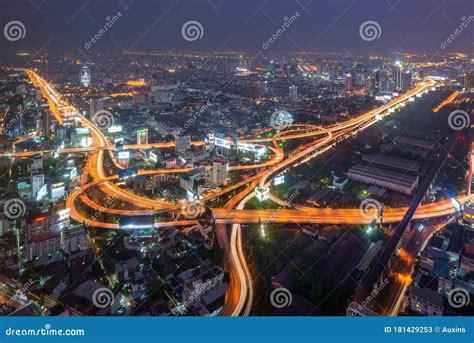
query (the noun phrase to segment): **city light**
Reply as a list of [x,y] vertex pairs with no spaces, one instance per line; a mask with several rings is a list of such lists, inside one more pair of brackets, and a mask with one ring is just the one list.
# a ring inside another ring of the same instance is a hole
[[[6,8],[0,76],[0,176],[0,313],[13,332],[23,326],[7,318],[33,318],[30,324],[49,333],[78,328],[74,320],[64,327],[61,316],[93,318],[100,329],[86,329],[88,339],[147,341],[172,340],[181,334],[183,340],[209,340],[209,333],[221,340],[299,342],[312,327],[315,341],[382,341],[392,338],[423,341],[470,339],[464,319],[472,314],[474,242],[471,232],[474,225],[474,147],[471,136],[474,101],[474,57],[464,39],[473,16],[459,19],[459,13],[468,13],[468,0],[433,11],[421,3],[416,15],[400,4],[363,1],[358,6],[313,2],[285,1],[241,4],[237,1],[206,3],[207,11],[191,1],[185,4],[120,4],[117,8],[91,1],[79,9],[58,0],[48,6],[36,3],[29,9],[12,2]],[[270,325],[257,338],[245,323],[231,326],[188,322],[189,317],[268,317]],[[128,330],[131,316],[179,317],[181,331],[170,331],[174,324],[141,327],[143,320],[135,321],[136,329]],[[341,328],[341,316],[368,316],[384,324],[374,331],[358,320],[343,329],[326,333],[334,321]],[[278,330],[274,316],[285,316],[292,330]],[[298,327],[292,322],[297,316],[308,318],[308,324]],[[37,326],[36,317],[51,316],[51,322]],[[427,332],[413,336],[413,328]],[[87,31],[84,22],[94,17]]]

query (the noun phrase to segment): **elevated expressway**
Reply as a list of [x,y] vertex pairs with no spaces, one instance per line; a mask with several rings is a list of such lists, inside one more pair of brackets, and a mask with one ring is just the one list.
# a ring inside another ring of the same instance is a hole
[[[253,297],[251,276],[244,256],[240,224],[265,222],[292,223],[363,224],[373,221],[362,214],[358,209],[322,209],[300,206],[296,206],[292,209],[283,208],[275,210],[245,210],[245,203],[254,196],[254,190],[257,185],[263,187],[267,186],[272,176],[305,160],[332,148],[337,142],[373,124],[383,116],[388,115],[391,109],[396,109],[419,94],[426,92],[437,85],[433,80],[427,79],[406,93],[377,108],[345,122],[322,128],[312,125],[293,125],[272,137],[254,138],[243,138],[242,142],[263,144],[270,143],[274,146],[267,146],[274,155],[266,162],[249,166],[231,166],[231,170],[256,169],[256,174],[232,186],[215,193],[210,193],[200,200],[203,205],[207,201],[231,191],[243,188],[222,208],[211,209],[217,225],[218,242],[227,250],[231,280],[223,314],[228,315],[249,315]],[[41,88],[43,95],[47,98],[53,113],[58,121],[62,120],[61,110],[73,111],[77,114],[82,125],[90,129],[93,142],[92,147],[83,149],[63,149],[60,153],[90,152],[83,175],[84,183],[67,199],[67,205],[71,210],[71,217],[79,222],[83,222],[95,227],[107,229],[120,229],[117,223],[107,223],[86,218],[76,209],[77,200],[97,211],[119,215],[129,215],[152,214],[171,211],[180,212],[181,205],[168,203],[160,200],[150,199],[125,191],[113,183],[119,177],[106,175],[103,168],[104,152],[108,152],[115,163],[112,155],[114,148],[103,133],[90,121],[61,99],[48,83],[31,70],[25,71],[37,87]],[[106,194],[132,204],[142,209],[130,210],[108,208],[95,203],[85,192],[92,187],[98,187]],[[437,203],[420,206],[414,215],[415,219],[445,216],[455,211],[451,201],[442,201]],[[285,154],[278,144],[278,140],[304,138],[318,137],[290,153]],[[385,208],[383,221],[391,223],[400,221],[407,209],[403,208]],[[174,148],[174,142],[160,142],[143,145],[127,145],[124,149]],[[198,220],[181,220],[175,221],[156,223],[156,227],[186,226],[195,224]],[[189,169],[181,169],[140,171],[139,175],[151,175],[169,173],[183,173]],[[45,152],[9,152],[7,156],[26,157],[40,153],[49,153]],[[285,207],[289,206],[286,202],[272,195],[271,200]],[[204,141],[193,141],[194,146],[204,146]],[[92,182],[86,182],[87,174],[93,178]],[[230,238],[225,227],[231,225]],[[459,197],[460,202],[467,201],[468,197]],[[259,132],[263,134],[273,131],[269,129]]]

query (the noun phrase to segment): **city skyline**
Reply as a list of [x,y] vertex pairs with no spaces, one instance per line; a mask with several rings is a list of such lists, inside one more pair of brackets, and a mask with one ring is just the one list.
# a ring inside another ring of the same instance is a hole
[[383,333],[472,334],[465,327],[417,326],[417,330],[394,325],[391,316],[434,323],[432,317],[468,317],[474,314],[474,146],[472,139],[474,107],[473,1],[343,0],[270,0],[60,1],[33,0],[5,3],[0,0],[2,33],[0,47],[0,317],[215,317],[256,316],[313,317],[320,326],[324,317],[367,316],[384,320]]

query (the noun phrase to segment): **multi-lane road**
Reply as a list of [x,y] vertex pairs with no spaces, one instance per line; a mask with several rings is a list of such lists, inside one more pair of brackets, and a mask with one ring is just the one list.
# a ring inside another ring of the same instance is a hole
[[[291,125],[271,137],[257,138],[244,138],[240,141],[264,145],[273,152],[268,160],[259,164],[231,166],[231,170],[257,170],[254,175],[218,192],[206,194],[201,201],[204,206],[207,201],[232,191],[237,192],[223,208],[211,209],[218,225],[217,231],[219,243],[226,249],[229,262],[228,268],[232,276],[223,313],[227,315],[249,315],[253,297],[252,281],[243,250],[241,224],[245,223],[272,222],[345,224],[366,224],[374,219],[365,217],[358,209],[321,209],[298,206],[292,209],[266,210],[245,210],[245,203],[254,196],[253,192],[256,186],[266,187],[272,176],[285,170],[304,160],[318,155],[332,148],[341,140],[372,125],[391,111],[414,99],[418,95],[424,93],[437,86],[434,80],[427,79],[417,84],[414,88],[380,107],[345,122],[325,127],[299,124]],[[72,148],[60,149],[58,153],[88,153],[88,158],[83,173],[83,184],[67,199],[67,205],[71,210],[71,217],[77,221],[87,223],[92,226],[107,229],[119,229],[119,224],[89,219],[78,210],[78,202],[96,211],[124,215],[152,214],[171,211],[180,212],[181,205],[137,195],[123,189],[113,182],[118,179],[118,175],[107,175],[104,169],[104,154],[108,153],[115,164],[114,147],[103,132],[91,121],[81,115],[79,111],[65,101],[48,83],[32,70],[24,70],[36,87],[40,88],[43,95],[47,100],[56,119],[61,123],[67,113],[74,113],[83,127],[90,129],[93,144],[90,148]],[[420,206],[413,218],[427,218],[448,215],[454,211],[451,201],[442,201],[437,203]],[[132,209],[115,209],[102,206],[99,199],[92,199],[86,191],[96,186],[106,195],[132,205]],[[312,141],[289,153],[285,153],[279,145],[279,141],[289,139],[312,138]],[[384,212],[384,222],[400,222],[408,208],[387,208]],[[151,149],[174,148],[174,142],[160,142],[143,145],[126,145],[124,149]],[[149,175],[171,173],[185,173],[188,168],[139,171],[143,175]],[[3,156],[22,158],[53,151],[40,151],[6,152]],[[195,224],[197,220],[184,220],[161,223],[157,223],[155,227],[163,227]],[[271,199],[278,204],[288,206],[286,202],[272,195]],[[192,141],[194,146],[204,146],[204,141]],[[467,197],[460,197],[459,202],[467,201]],[[227,224],[230,225],[230,236],[228,236]],[[271,130],[265,130],[260,133],[271,133]],[[92,176],[92,182],[88,182],[88,176]]]

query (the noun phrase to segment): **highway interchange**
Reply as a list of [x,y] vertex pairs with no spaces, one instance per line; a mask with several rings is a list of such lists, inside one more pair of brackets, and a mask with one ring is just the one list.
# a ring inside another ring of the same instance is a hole
[[[230,192],[235,194],[223,207],[209,209],[215,219],[218,242],[226,251],[231,278],[222,315],[249,315],[252,307],[253,294],[252,279],[243,250],[241,224],[266,222],[285,223],[354,224],[368,224],[376,218],[369,218],[358,209],[315,208],[290,204],[272,194],[269,199],[283,207],[277,211],[273,210],[245,210],[245,205],[254,195],[255,187],[268,187],[273,177],[302,162],[315,157],[332,148],[339,142],[372,125],[398,108],[440,85],[434,80],[427,78],[412,89],[381,106],[347,121],[326,127],[300,124],[289,125],[271,137],[265,138],[244,138],[240,141],[263,145],[271,151],[271,157],[265,162],[248,166],[243,165],[231,166],[230,170],[256,170],[255,174],[218,192],[206,194],[198,203],[199,207],[205,208],[207,202]],[[78,208],[78,202],[96,211],[118,215],[146,215],[169,212],[178,213],[184,211],[183,204],[173,204],[163,200],[146,198],[123,189],[114,182],[119,179],[118,175],[107,175],[104,169],[104,159],[107,153],[117,168],[123,168],[116,160],[114,154],[114,145],[94,122],[88,119],[69,103],[45,80],[32,70],[23,70],[48,101],[51,111],[57,121],[61,123],[66,115],[74,113],[81,125],[89,129],[92,139],[92,146],[88,148],[69,148],[57,150],[61,153],[88,153],[88,158],[82,173],[81,185],[68,197],[66,205],[71,211],[71,217],[77,221],[94,227],[106,229],[120,229],[119,224],[87,218]],[[450,199],[438,202],[419,206],[414,216],[415,219],[426,219],[451,215],[455,210]],[[132,205],[133,209],[117,209],[105,207],[90,198],[86,191],[97,186],[105,195]],[[408,208],[385,208],[384,213],[384,223],[398,223],[403,217]],[[279,144],[280,140],[300,139],[310,137],[311,141],[288,153],[283,151]],[[174,142],[157,142],[159,143],[123,146],[128,150],[138,149],[142,150],[174,147]],[[197,219],[183,219],[156,223],[156,227],[188,226],[197,223]],[[167,173],[186,173],[188,168],[174,169],[140,170],[139,175],[155,175]],[[52,153],[53,150],[42,151],[8,152],[1,155],[15,158],[29,157],[38,154]],[[470,200],[471,196],[458,197],[460,203]],[[193,146],[203,146],[205,141],[192,141]],[[226,226],[230,224],[230,233]],[[269,129],[262,132],[273,132]]]

